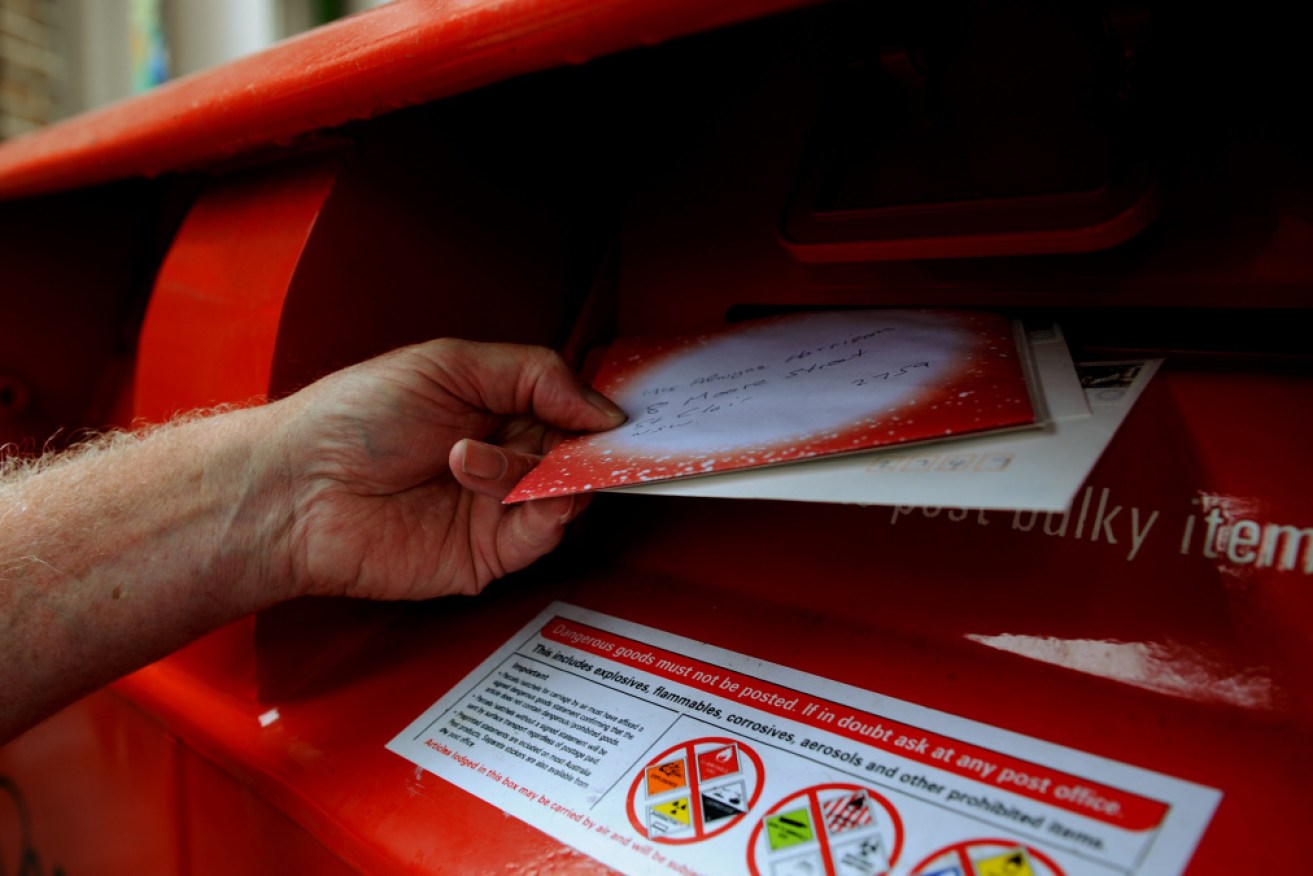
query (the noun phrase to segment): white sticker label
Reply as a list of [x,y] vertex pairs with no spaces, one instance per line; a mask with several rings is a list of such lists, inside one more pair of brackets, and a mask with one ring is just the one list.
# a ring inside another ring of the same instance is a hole
[[1220,799],[1218,791],[851,687],[557,602],[389,742],[388,749],[610,866],[634,874],[906,874],[910,876],[1055,876],[1062,874],[1163,874],[1183,871]]

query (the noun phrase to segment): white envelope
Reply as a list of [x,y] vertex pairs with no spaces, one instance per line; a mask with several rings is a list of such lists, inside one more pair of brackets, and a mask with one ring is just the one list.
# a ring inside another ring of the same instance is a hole
[[804,461],[797,463],[617,488],[607,492],[676,496],[757,499],[1005,510],[1066,511],[1161,360],[1081,364],[1084,373],[1101,377],[1085,389],[1057,327],[1028,335],[1037,378],[1049,420],[1045,427]]

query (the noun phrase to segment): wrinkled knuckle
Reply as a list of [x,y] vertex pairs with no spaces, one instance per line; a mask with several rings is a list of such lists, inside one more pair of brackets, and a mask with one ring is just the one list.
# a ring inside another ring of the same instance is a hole
[[529,347],[521,362],[517,404],[523,410],[528,410],[535,396],[550,380],[563,363],[554,351],[541,347]]
[[458,359],[465,355],[469,342],[458,339],[445,337],[433,339],[413,346],[407,349],[431,361],[438,362],[453,359]]
[[542,378],[557,373],[563,373],[568,371],[564,361],[556,351],[545,347],[532,347],[530,362],[536,377]]

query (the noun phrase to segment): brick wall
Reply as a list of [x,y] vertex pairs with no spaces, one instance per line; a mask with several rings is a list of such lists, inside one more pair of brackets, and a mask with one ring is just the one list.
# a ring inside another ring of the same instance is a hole
[[48,123],[57,116],[59,95],[65,81],[60,49],[59,8],[56,0],[0,0],[0,139],[16,136]]

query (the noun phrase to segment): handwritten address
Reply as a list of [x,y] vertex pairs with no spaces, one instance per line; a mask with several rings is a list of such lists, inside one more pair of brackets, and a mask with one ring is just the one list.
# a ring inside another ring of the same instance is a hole
[[[833,368],[852,374],[852,365],[875,351],[875,347],[865,343],[878,336],[897,331],[896,327],[882,327],[832,342],[790,351],[779,363],[763,363],[701,374],[687,381],[670,382],[644,388],[640,394],[641,408],[627,429],[631,436],[646,436],[692,426],[706,419],[751,403],[760,396],[763,389],[775,383],[819,376]],[[859,387],[889,381],[931,366],[930,361],[916,361],[849,379],[850,385]]]

